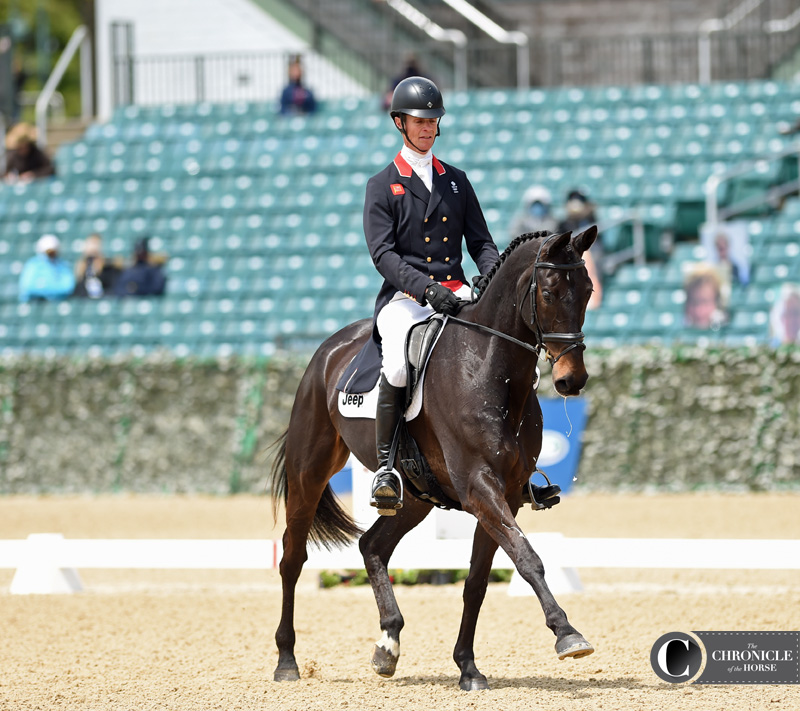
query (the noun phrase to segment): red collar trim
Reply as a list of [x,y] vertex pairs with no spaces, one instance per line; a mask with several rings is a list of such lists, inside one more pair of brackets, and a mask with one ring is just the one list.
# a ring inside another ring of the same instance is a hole
[[[400,175],[405,178],[410,178],[412,174],[413,170],[410,165],[402,156],[401,152],[398,152],[393,161]],[[436,171],[438,175],[442,175],[446,172],[444,167],[438,159],[434,155],[432,158],[432,166]]]
[[402,157],[401,152],[398,152],[394,160],[394,163],[400,175],[405,178],[410,178],[412,174],[413,170],[408,162]]

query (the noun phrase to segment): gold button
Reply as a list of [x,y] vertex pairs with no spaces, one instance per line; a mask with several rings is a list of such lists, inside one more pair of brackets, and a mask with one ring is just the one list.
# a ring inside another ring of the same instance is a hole
[[443,240],[443,242],[447,242],[448,241],[448,237],[444,237]]
[[434,278],[434,276],[433,275],[429,275],[429,277],[432,281]]
[[447,280],[450,281],[452,279],[451,275],[448,274],[447,276]]
[[448,258],[447,256],[445,259],[446,262],[449,262],[450,260],[449,256]]
[[427,223],[428,222],[428,218],[426,218],[428,217],[424,218],[424,223]]
[[430,242],[430,237],[425,237],[425,242]]
[[431,258],[432,257],[427,257],[427,260],[425,261],[430,262],[432,261]]
[[443,216],[442,221],[445,222],[446,222],[448,218],[445,216]]

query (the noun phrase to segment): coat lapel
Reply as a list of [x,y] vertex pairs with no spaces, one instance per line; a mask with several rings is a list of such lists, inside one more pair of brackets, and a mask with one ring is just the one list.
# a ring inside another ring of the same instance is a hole
[[401,178],[401,184],[426,204],[429,204],[430,193],[420,178],[414,172],[410,165],[402,156],[399,151],[394,160],[395,165]]
[[434,155],[432,162],[432,188],[425,216],[429,217],[437,207],[449,185],[444,167]]

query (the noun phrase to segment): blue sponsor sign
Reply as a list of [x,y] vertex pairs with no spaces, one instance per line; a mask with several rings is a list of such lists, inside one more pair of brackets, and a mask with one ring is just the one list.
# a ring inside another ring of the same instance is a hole
[[[587,401],[581,397],[550,399],[539,397],[543,417],[543,443],[537,467],[545,472],[553,483],[561,487],[563,493],[568,493],[577,474],[580,457],[582,438],[587,416]],[[541,476],[536,476],[532,482],[542,485]]]

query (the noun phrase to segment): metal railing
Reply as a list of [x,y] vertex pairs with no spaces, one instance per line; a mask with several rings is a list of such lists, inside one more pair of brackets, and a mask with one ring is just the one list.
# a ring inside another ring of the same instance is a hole
[[90,36],[86,26],[82,25],[76,28],[46,82],[35,104],[35,118],[37,130],[37,143],[43,150],[47,145],[47,111],[55,92],[76,52],[80,51],[80,86],[82,113],[82,119],[87,120],[91,117],[93,104],[92,75],[92,56]]
[[719,187],[726,182],[738,177],[752,173],[763,172],[764,168],[771,162],[784,160],[788,156],[796,155],[798,162],[798,173],[800,177],[800,139],[793,144],[775,153],[742,163],[727,169],[712,174],[704,184],[706,224],[713,225],[758,206],[766,204],[775,207],[782,197],[798,190],[800,186],[800,178],[766,189],[763,194],[756,195],[724,208],[719,208],[718,193]]

